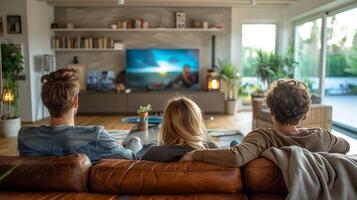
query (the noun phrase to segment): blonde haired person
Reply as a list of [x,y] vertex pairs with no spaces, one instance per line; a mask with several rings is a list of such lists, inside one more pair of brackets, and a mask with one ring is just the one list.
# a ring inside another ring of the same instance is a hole
[[159,145],[153,144],[146,145],[143,149],[139,151],[137,155],[140,159],[161,162],[169,162],[178,161],[184,154],[193,150],[202,150],[210,147],[215,148],[216,146],[212,143],[206,143],[206,130],[201,111],[198,105],[188,98],[184,97],[178,97],[170,100],[164,111],[162,125],[159,134]]
[[334,136],[330,131],[319,128],[301,128],[297,126],[301,121],[305,119],[309,111],[311,104],[310,94],[306,86],[303,82],[296,80],[289,79],[285,80],[279,80],[273,83],[265,98],[266,104],[270,111],[270,115],[273,123],[273,128],[259,128],[251,132],[244,138],[240,144],[230,148],[209,150],[197,150],[187,153],[180,161],[198,161],[211,163],[219,165],[234,167],[240,167],[254,159],[258,158],[263,151],[271,147],[275,147],[290,146],[294,145],[305,148],[310,151],[315,152],[325,152],[346,154],[350,147],[348,142],[341,138]]

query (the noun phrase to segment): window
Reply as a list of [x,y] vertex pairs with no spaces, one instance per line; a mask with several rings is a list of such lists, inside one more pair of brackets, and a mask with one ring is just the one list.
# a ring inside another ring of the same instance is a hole
[[[334,125],[349,132],[357,134],[357,119],[345,112],[353,113],[357,112],[357,37],[357,10],[356,6],[350,6],[342,11],[334,11],[330,14],[302,23],[295,25],[295,54],[299,63],[296,74],[296,78],[305,81],[313,93],[322,95],[323,103],[333,106],[333,121]],[[326,51],[321,51],[322,44]],[[321,64],[321,60],[326,60],[326,63]],[[322,74],[321,69],[326,72],[326,74]]]
[[260,49],[267,52],[275,52],[276,38],[276,24],[242,24],[242,48],[243,72],[243,76],[248,77],[256,77],[255,73],[254,62],[257,54],[256,52]]
[[306,22],[296,27],[296,38],[295,42],[296,52],[295,50],[297,61],[298,59],[299,65],[297,68],[296,78],[304,81],[309,87],[311,92],[316,94],[319,92],[320,62],[321,40],[322,19],[318,17],[318,19]]
[[357,118],[350,115],[346,115],[345,112],[353,113],[357,113],[357,108],[356,104],[357,100],[357,20],[357,7],[337,14],[332,15],[327,17],[327,49],[326,66],[325,91],[325,103],[333,106],[333,120],[338,123],[345,124],[351,127],[357,128]]

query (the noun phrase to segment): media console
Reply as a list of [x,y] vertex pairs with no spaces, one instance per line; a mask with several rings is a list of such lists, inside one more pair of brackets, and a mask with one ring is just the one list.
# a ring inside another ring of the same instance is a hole
[[79,102],[80,104],[78,114],[135,114],[140,105],[152,104],[153,112],[163,112],[168,100],[176,96],[182,95],[193,99],[205,113],[223,114],[225,111],[225,98],[223,92],[203,91],[148,91],[127,93],[109,92],[87,91],[81,91],[79,95]]

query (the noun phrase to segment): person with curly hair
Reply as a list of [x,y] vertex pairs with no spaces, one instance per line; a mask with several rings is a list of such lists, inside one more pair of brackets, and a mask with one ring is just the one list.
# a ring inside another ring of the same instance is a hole
[[214,164],[232,167],[240,167],[257,158],[267,149],[271,147],[279,148],[283,146],[290,146],[295,145],[306,149],[312,152],[325,152],[346,154],[350,147],[348,142],[341,138],[334,136],[330,131],[319,128],[302,128],[298,127],[299,122],[305,119],[310,109],[311,103],[311,96],[306,86],[303,82],[290,79],[285,80],[278,80],[272,84],[265,98],[265,101],[269,110],[273,124],[273,128],[259,128],[251,132],[238,144],[230,148],[222,149],[214,149],[196,150],[186,154],[180,161],[197,161],[206,162]]

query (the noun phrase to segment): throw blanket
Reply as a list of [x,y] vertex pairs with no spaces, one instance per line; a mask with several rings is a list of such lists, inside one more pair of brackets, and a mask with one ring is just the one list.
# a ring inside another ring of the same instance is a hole
[[342,154],[320,153],[314,153],[302,148],[295,146],[285,146],[287,147],[275,148],[270,148],[263,152],[262,156],[267,158],[275,163],[281,169],[285,183],[289,192],[286,199],[319,199],[330,200],[334,199],[339,200],[348,200],[357,199],[357,161]]

